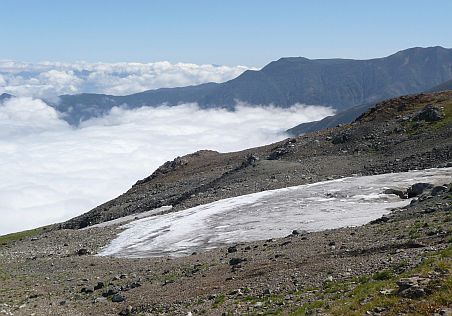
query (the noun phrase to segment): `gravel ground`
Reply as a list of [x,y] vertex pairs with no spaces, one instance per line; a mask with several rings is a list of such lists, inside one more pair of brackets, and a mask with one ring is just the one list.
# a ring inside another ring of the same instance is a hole
[[[429,254],[448,247],[452,228],[450,192],[443,192],[435,197],[431,196],[404,209],[392,211],[391,215],[375,223],[353,228],[346,228],[313,233],[292,234],[284,238],[240,244],[179,258],[120,259],[93,255],[117,233],[117,227],[51,231],[2,245],[0,258],[1,270],[0,313],[19,315],[116,315],[122,314],[163,315],[218,315],[227,314],[238,315],[268,312],[287,313],[318,297],[324,290],[325,282],[351,280],[387,269],[401,268],[400,273],[417,265]],[[78,255],[80,249],[86,249],[88,254]]]

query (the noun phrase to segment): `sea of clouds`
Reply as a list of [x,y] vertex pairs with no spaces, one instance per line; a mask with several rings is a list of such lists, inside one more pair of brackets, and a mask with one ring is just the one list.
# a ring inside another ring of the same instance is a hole
[[173,107],[144,107],[131,110],[114,107],[108,115],[86,121],[76,128],[67,124],[54,109],[39,99],[21,97],[7,100],[0,104],[0,235],[65,220],[85,212],[102,203],[126,191],[138,180],[147,176],[167,160],[202,149],[209,149],[224,152],[238,150],[269,143],[286,138],[284,130],[299,123],[319,119],[333,113],[329,108],[314,106],[295,105],[288,109],[281,109],[274,107],[253,107],[239,104],[234,112],[218,109],[207,110],[201,109],[195,104],[186,104]]
[[173,64],[168,62],[138,63],[127,62],[117,63],[95,63],[79,62],[73,63],[51,62],[30,63],[7,60],[0,60],[0,93],[7,93],[19,96],[29,96],[41,98],[51,98],[62,94],[91,93],[102,93],[114,95],[124,95],[157,88],[193,85],[209,82],[223,82],[235,78],[249,68],[244,66],[234,66],[200,65],[188,63],[177,63]]

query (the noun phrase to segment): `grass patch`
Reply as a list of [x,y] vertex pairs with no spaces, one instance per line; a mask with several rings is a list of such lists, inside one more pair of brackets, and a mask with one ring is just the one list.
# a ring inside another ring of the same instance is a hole
[[217,308],[224,304],[225,300],[225,295],[223,294],[219,295],[215,298],[215,299],[212,305],[213,308]]
[[[5,272],[1,267],[0,265],[0,281],[4,281],[3,282],[10,278],[10,275]],[[5,291],[7,290],[5,288],[4,290],[1,286],[0,288],[0,292]]]
[[[333,302],[332,306],[330,311],[332,315],[363,315],[368,311],[372,311],[377,307],[386,309],[385,315],[394,315],[411,310],[415,311],[415,315],[432,315],[438,308],[452,304],[452,247],[451,247],[428,257],[422,264],[415,268],[398,276],[394,276],[388,269],[374,274],[371,281],[357,285],[345,298]],[[440,269],[448,271],[447,275],[441,279],[437,285],[435,291],[430,295],[424,298],[410,300],[402,298],[394,294],[386,295],[379,293],[384,289],[397,289],[396,282],[402,278],[417,275],[428,277],[433,273],[435,269]]]
[[452,124],[452,103],[451,101],[440,104],[438,104],[438,106],[443,107],[443,111],[445,115],[445,117],[441,120],[433,123],[430,125],[434,128],[439,128]]
[[288,315],[293,316],[300,316],[311,315],[314,310],[322,308],[326,304],[322,301],[318,300],[316,301],[315,301],[303,304],[302,306],[291,313]]
[[40,227],[42,228],[38,228],[15,233],[8,234],[6,235],[0,236],[0,245],[6,245],[9,243],[26,238],[38,235],[45,231],[47,229],[44,227]]
[[391,271],[389,270],[382,270],[384,271],[380,271],[373,274],[372,279],[380,281],[387,280],[391,279],[393,275]]
[[[450,101],[440,103],[433,103],[434,106],[438,107],[442,107],[445,115],[443,119],[435,122],[430,122],[430,123],[422,121],[408,121],[403,124],[409,135],[413,135],[423,133],[425,129],[439,129],[452,124],[452,102]],[[423,103],[422,106],[418,106],[415,108],[421,109],[427,104],[431,103]]]

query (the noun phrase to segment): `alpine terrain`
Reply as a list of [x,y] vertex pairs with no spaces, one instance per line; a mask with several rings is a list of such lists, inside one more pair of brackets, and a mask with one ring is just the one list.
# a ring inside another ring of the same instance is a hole
[[[270,145],[229,153],[202,150],[167,162],[123,194],[67,222],[0,237],[0,312],[9,315],[324,315],[449,315],[452,307],[452,238],[452,90],[403,96],[379,102],[350,123],[290,138]],[[387,69],[398,71],[396,65],[425,59],[425,53],[433,51],[440,56],[450,56],[450,50],[435,48],[429,50],[415,49],[399,53],[382,60],[362,61],[286,59],[271,64],[260,72],[244,74],[265,80],[264,72],[278,73],[274,67],[294,63],[315,73],[321,69],[347,69],[347,77],[359,70],[349,65],[371,67],[389,60],[393,65]],[[450,67],[446,66],[427,79],[390,89],[391,75],[387,73],[388,84],[379,83],[380,89],[361,90],[362,94],[349,93],[335,105],[373,102],[390,94],[397,94],[433,86],[433,81],[444,82]],[[312,102],[332,102],[339,88],[326,95],[309,93]],[[290,104],[309,94],[299,90],[300,95],[290,99]]]

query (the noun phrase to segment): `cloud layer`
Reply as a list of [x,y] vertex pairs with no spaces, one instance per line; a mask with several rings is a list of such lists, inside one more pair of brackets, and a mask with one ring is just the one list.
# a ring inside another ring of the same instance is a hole
[[72,63],[51,62],[33,63],[0,60],[0,94],[5,92],[18,96],[49,98],[64,94],[72,94],[84,92],[101,93],[116,95],[124,95],[157,88],[193,85],[209,82],[223,82],[234,78],[249,68],[242,66],[227,66],[201,65],[185,63],[172,64],[167,61],[151,63],[88,63],[84,62]]
[[330,109],[322,107],[297,105],[285,110],[272,107],[251,107],[239,104],[235,113],[220,109],[202,110],[195,104],[187,104],[174,107],[140,108],[133,110],[114,108],[109,115],[84,122],[79,128],[73,128],[60,119],[57,112],[40,100],[29,98],[13,98],[0,105],[0,173],[2,177],[0,184],[0,234],[16,231],[65,220],[82,213],[124,192],[136,181],[149,175],[162,163],[175,157],[202,149],[210,149],[224,152],[238,150],[273,142],[288,137],[281,132],[296,124],[321,118],[332,113]]

